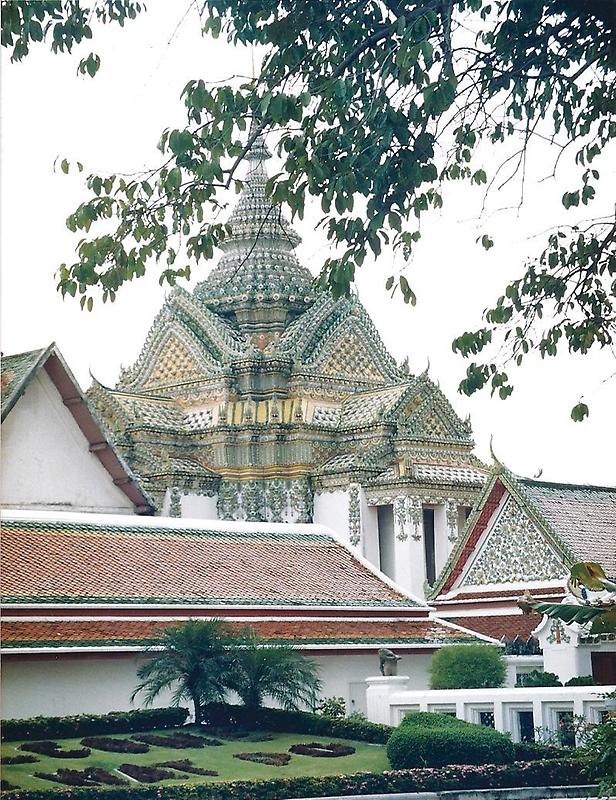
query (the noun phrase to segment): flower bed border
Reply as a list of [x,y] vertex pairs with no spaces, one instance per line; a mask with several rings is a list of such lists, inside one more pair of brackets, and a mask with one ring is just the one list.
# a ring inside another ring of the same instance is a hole
[[281,797],[292,798],[339,796],[402,792],[433,792],[474,789],[498,789],[526,787],[587,785],[592,782],[581,762],[571,759],[513,763],[508,765],[456,766],[331,776],[307,777],[224,783],[208,783],[161,786],[154,785],[111,788],[99,788],[76,787],[69,790],[48,789],[42,790],[14,790],[7,794],[7,800],[84,800],[244,800],[249,797],[253,800],[276,800]]

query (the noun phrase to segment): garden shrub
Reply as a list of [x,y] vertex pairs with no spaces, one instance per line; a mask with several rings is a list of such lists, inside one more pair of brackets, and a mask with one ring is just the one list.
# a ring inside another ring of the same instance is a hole
[[64,769],[59,769],[54,773],[48,773],[36,772],[34,776],[47,780],[70,786],[93,786],[102,784],[109,785],[124,785],[128,783],[126,780],[101,768],[93,767],[89,767],[84,770]]
[[514,761],[532,761],[550,759],[556,759],[563,758],[564,754],[562,748],[555,745],[543,744],[535,742],[513,742],[514,752]]
[[343,697],[337,696],[326,698],[318,707],[318,712],[322,715],[331,719],[338,719],[345,718],[346,714],[346,703]]
[[160,735],[147,733],[132,736],[131,738],[135,741],[152,745],[177,749],[200,748],[208,746],[221,746],[223,743],[219,740],[186,733],[174,733],[167,735]]
[[293,745],[289,748],[289,752],[296,754],[314,757],[341,757],[354,754],[356,751],[354,747],[335,743],[331,743],[325,744],[317,742],[312,742],[307,744],[302,743]]
[[217,776],[220,774],[216,771],[202,768],[195,766],[192,761],[188,759],[184,759],[180,760],[176,760],[163,762],[155,764],[152,766],[163,768],[168,768],[188,773],[206,776]]
[[234,725],[240,728],[253,727],[275,732],[302,733],[318,736],[338,738],[382,744],[386,743],[394,728],[390,726],[361,720],[341,719],[332,719],[308,712],[295,712],[269,708],[259,709],[256,715],[243,706],[218,703],[207,706],[204,710],[204,718],[211,727],[211,734]]
[[175,779],[179,777],[175,772],[151,766],[145,766],[130,764],[122,764],[118,769],[123,773],[141,782],[148,783],[155,783],[164,780],[171,779]]
[[108,752],[127,753],[145,753],[149,751],[149,745],[141,742],[134,741],[131,739],[119,739],[108,737],[86,737],[81,740],[81,744],[87,747]]
[[59,717],[36,717],[28,719],[7,720],[2,723],[2,740],[9,741],[55,737],[60,738],[73,738],[101,734],[125,733],[177,727],[185,723],[189,711],[184,708],[172,707],[119,712],[115,711],[104,715],[87,715]]
[[291,759],[291,756],[287,753],[265,752],[254,752],[252,753],[242,753],[234,754],[233,757],[238,759],[279,767],[287,765]]
[[530,672],[519,676],[519,682],[518,687],[526,688],[535,687],[560,687],[562,684],[559,678],[555,673],[534,670]]
[[27,763],[34,763],[40,760],[33,755],[22,754],[24,755],[8,756],[2,757],[2,763],[5,765],[13,765]]
[[53,741],[35,741],[21,744],[19,749],[30,752],[55,758],[83,758],[87,757],[91,754],[91,750],[87,747],[76,749],[63,750],[59,744]]
[[0,779],[0,791],[5,792],[19,789],[19,787],[10,783],[10,782],[4,779]]
[[576,676],[571,678],[565,682],[564,686],[595,686],[597,685],[592,675],[587,675],[583,676]]
[[430,666],[431,679],[430,683],[431,689],[490,688],[497,688],[502,686],[505,680],[506,670],[505,662],[500,648],[489,645],[472,644],[468,645],[454,645],[443,647],[433,655]]
[[[381,773],[356,773],[351,775],[307,776],[293,778],[217,783],[204,782],[196,784],[167,786],[162,789],[156,786],[131,786],[101,789],[76,787],[70,791],[70,800],[164,800],[239,800],[244,797],[253,800],[271,800],[275,798],[292,798],[321,797],[392,793],[486,789],[544,786],[569,786],[584,785],[590,782],[585,766],[578,760],[568,759],[503,765],[461,766],[393,771]],[[18,790],[6,800],[67,800],[67,790],[49,788],[42,790]]]
[[443,766],[453,764],[500,764],[509,763],[514,760],[514,750],[510,738],[493,729],[446,717],[444,721],[425,723],[411,721],[395,730],[388,741],[387,753],[391,766],[395,769],[400,769],[425,766]]

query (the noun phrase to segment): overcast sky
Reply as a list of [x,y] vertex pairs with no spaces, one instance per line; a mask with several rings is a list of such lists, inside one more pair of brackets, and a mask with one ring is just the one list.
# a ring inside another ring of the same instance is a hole
[[[65,176],[52,170],[56,156],[82,161],[86,172],[133,172],[158,162],[157,140],[165,127],[184,124],[180,92],[189,79],[220,80],[236,73],[251,74],[251,53],[200,36],[197,15],[188,4],[149,0],[147,13],[125,27],[111,26],[97,30],[94,42],[65,56],[55,56],[39,45],[23,63],[11,64],[2,48],[2,347],[4,354],[42,347],[55,340],[84,389],[89,385],[89,371],[105,384],[114,385],[120,366],[133,363],[166,293],[157,283],[156,265],[149,276],[121,289],[115,305],[99,305],[93,313],[81,312],[77,300],[62,301],[55,289],[54,273],[62,261],[71,262],[77,238],[65,228],[65,218],[86,196],[82,176]],[[388,251],[375,263],[366,261],[358,282],[358,291],[390,351],[398,361],[408,355],[412,372],[422,372],[429,360],[431,374],[462,417],[470,413],[479,456],[489,462],[490,435],[498,458],[518,474],[532,476],[542,469],[544,479],[616,485],[615,452],[616,360],[613,350],[582,357],[564,353],[555,360],[530,359],[521,370],[510,370],[516,389],[507,402],[490,398],[487,392],[467,398],[456,393],[466,362],[450,350],[455,335],[480,326],[482,310],[491,305],[509,280],[522,272],[524,260],[541,249],[542,233],[563,218],[560,198],[572,173],[565,163],[556,180],[538,181],[548,172],[554,153],[544,149],[531,155],[525,202],[521,210],[497,211],[518,201],[511,187],[495,196],[480,220],[481,190],[453,185],[445,196],[445,209],[423,224],[423,239],[407,275],[419,299],[416,309],[405,306],[400,299],[390,300],[383,286],[387,276],[403,265]],[[314,229],[319,217],[319,202],[313,200],[305,219],[294,226],[304,239],[297,252],[301,261],[316,274],[328,252],[324,235]],[[597,214],[613,210],[616,158],[602,164],[603,183],[596,206]],[[78,59],[92,50],[102,55],[102,68],[94,80],[75,76]],[[590,406],[590,419],[574,424],[568,414],[582,394]],[[487,254],[474,241],[486,231],[495,239],[495,245]],[[205,277],[213,262],[195,269],[193,284]]]

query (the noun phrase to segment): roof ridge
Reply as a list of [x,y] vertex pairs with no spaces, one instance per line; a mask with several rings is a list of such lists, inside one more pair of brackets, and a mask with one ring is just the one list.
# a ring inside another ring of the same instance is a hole
[[551,488],[570,489],[576,489],[609,492],[613,493],[616,492],[616,486],[602,486],[594,484],[584,484],[570,483],[555,481],[544,481],[533,478],[528,478],[520,476],[515,476],[518,481],[528,486],[543,486]]
[[97,533],[104,535],[134,535],[145,534],[150,536],[161,535],[177,535],[198,537],[271,539],[277,541],[304,541],[329,543],[343,547],[333,536],[323,532],[263,531],[236,530],[230,529],[218,530],[210,528],[162,527],[130,525],[120,525],[112,523],[77,522],[44,520],[27,520],[3,518],[3,528],[17,527],[28,530],[38,530],[43,529],[49,532],[59,532],[68,533],[72,532]]

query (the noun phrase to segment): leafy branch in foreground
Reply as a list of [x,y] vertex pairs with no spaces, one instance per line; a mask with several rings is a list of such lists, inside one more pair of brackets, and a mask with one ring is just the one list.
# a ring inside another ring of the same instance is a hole
[[[607,577],[600,564],[593,562],[578,562],[572,566],[568,586],[570,591],[576,599],[576,603],[548,603],[535,600],[531,595],[526,595],[517,603],[524,613],[535,611],[566,623],[584,625],[591,623],[589,630],[591,634],[616,633],[616,581]],[[588,592],[600,593],[593,597]]]
[[[116,21],[122,27],[127,20],[133,20],[141,11],[145,10],[145,5],[137,0],[106,0],[95,2],[93,6],[86,6],[79,0],[38,0],[34,2],[23,0],[1,0],[1,45],[12,49],[11,61],[19,61],[28,55],[33,44],[50,40],[52,53],[71,52],[74,45],[91,39],[93,35],[91,24],[93,20],[103,24]],[[77,73],[94,77],[100,66],[101,60],[97,54],[92,53],[80,60]]]
[[[87,181],[92,194],[68,219],[68,227],[85,235],[77,247],[77,261],[59,269],[59,291],[76,296],[91,309],[95,291],[111,301],[122,284],[142,275],[151,261],[162,262],[161,283],[190,275],[190,261],[210,258],[227,231],[218,219],[230,189],[242,189],[237,166],[256,136],[267,129],[276,139],[283,166],[267,187],[272,204],[285,203],[301,219],[309,195],[320,198],[322,226],[335,253],[322,264],[320,283],[338,297],[349,293],[357,268],[389,244],[408,261],[421,235],[420,222],[428,211],[442,207],[446,181],[463,181],[492,192],[515,180],[523,202],[528,148],[535,138],[551,144],[555,167],[572,144],[576,153],[577,183],[563,188],[563,211],[593,203],[600,182],[599,161],[616,135],[616,5],[598,0],[429,0],[280,0],[204,0],[199,7],[209,35],[225,34],[232,44],[264,46],[267,53],[258,77],[210,87],[201,77],[188,82],[182,94],[188,118],[185,127],[165,131],[160,141],[162,164],[135,179],[91,174]],[[489,384],[503,399],[513,391],[504,365],[519,364],[530,351],[553,356],[563,343],[577,353],[614,342],[615,260],[615,217],[579,230],[563,224],[551,234],[544,250],[486,314],[486,326],[457,338],[453,348],[465,356],[489,353],[484,364],[472,363],[459,389],[468,395]],[[406,275],[387,276],[386,287],[412,305],[417,300]],[[491,175],[482,160],[500,146],[503,160]],[[477,238],[487,251],[495,244],[488,231]],[[572,412],[575,419],[584,417],[588,410],[582,403]],[[246,142],[245,132],[251,120],[258,120]]]

